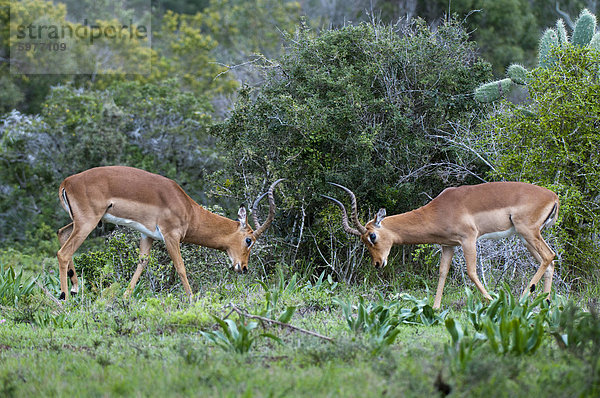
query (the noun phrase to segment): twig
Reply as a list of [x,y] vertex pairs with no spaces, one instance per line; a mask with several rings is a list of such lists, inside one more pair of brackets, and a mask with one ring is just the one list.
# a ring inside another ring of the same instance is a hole
[[232,310],[236,312],[240,315],[248,318],[255,319],[274,324],[284,327],[306,334],[331,342],[335,342],[332,338],[318,334],[318,333],[307,330],[297,327],[291,325],[286,323],[281,322],[271,319],[256,315],[246,313],[237,307],[233,303],[229,303]]
[[47,290],[37,279],[36,281],[36,285],[52,300],[61,311],[65,311],[64,310],[62,303]]

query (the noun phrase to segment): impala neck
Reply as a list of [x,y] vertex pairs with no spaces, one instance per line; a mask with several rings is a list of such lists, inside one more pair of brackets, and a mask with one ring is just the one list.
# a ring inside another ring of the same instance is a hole
[[239,228],[239,222],[208,211],[199,205],[194,203],[191,219],[184,239],[182,240],[187,243],[192,243],[206,247],[225,251],[227,247],[226,242],[226,237],[236,232]]
[[403,244],[416,244],[435,243],[437,242],[435,234],[437,223],[432,220],[431,213],[424,205],[424,207],[404,213],[387,217],[381,223],[394,234],[394,244],[398,245]]

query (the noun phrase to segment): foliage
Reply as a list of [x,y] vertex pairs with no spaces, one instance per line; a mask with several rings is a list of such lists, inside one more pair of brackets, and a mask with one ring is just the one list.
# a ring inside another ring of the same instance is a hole
[[[584,9],[575,23],[570,43],[569,41],[562,18],[556,21],[556,29],[548,28],[542,35],[539,44],[539,52],[538,59],[539,67],[544,68],[550,68],[557,62],[554,53],[555,49],[567,46],[571,44],[580,47],[589,47],[600,51],[600,32],[596,34],[596,18],[586,9]],[[479,87],[475,90],[475,100],[482,102],[491,102],[497,100],[510,92],[515,85],[523,85],[527,86],[530,79],[530,74],[522,65],[512,64],[507,71],[508,78],[484,84]],[[593,40],[594,36],[598,38]]]
[[340,298],[333,300],[341,309],[348,327],[354,334],[366,334],[375,348],[373,352],[377,354],[385,347],[393,344],[400,331],[397,327],[402,324],[422,324],[426,326],[431,326],[443,323],[448,311],[438,314],[427,304],[428,298],[418,299],[404,292],[399,298],[414,305],[409,308],[403,307],[398,300],[387,301],[379,294],[378,301],[366,305],[364,297],[359,297],[356,307],[350,302]]
[[[279,206],[285,223],[291,226],[310,228],[319,243],[328,238],[312,215],[325,201],[318,195],[332,188],[324,182],[335,181],[353,188],[363,209],[386,206],[389,213],[406,210],[423,202],[420,192],[439,192],[447,179],[463,180],[464,175],[453,175],[445,167],[458,161],[458,154],[431,136],[449,120],[459,121],[477,106],[468,92],[489,75],[489,66],[478,60],[464,30],[455,23],[446,23],[433,32],[420,20],[396,30],[389,26],[363,24],[324,32],[316,37],[305,26],[289,44],[288,52],[270,74],[261,90],[243,89],[231,117],[215,129],[227,157],[227,179],[218,174],[222,191],[239,195],[243,182],[259,192],[266,182],[282,176],[296,182],[281,188],[288,192],[287,201]],[[307,237],[287,235],[285,239],[303,243]],[[304,252],[307,258],[315,258],[313,254]],[[437,170],[432,164],[444,165]]]
[[35,285],[37,278],[25,278],[23,275],[23,269],[16,272],[13,267],[7,267],[2,263],[0,263],[0,304],[5,305],[14,305],[18,302],[33,294],[36,287]]
[[229,319],[224,320],[216,316],[213,316],[221,328],[221,330],[205,332],[201,331],[201,335],[207,340],[215,344],[224,350],[244,354],[248,353],[255,341],[260,338],[268,338],[278,342],[282,342],[275,336],[268,333],[264,333],[257,335],[253,335],[253,330],[257,328],[259,322],[251,321],[247,321],[241,316],[239,323]]
[[518,299],[514,297],[509,286],[505,285],[496,298],[487,305],[483,305],[480,300],[473,295],[470,290],[466,288],[467,300],[467,305],[466,309],[473,332],[469,332],[458,320],[450,318],[445,321],[446,327],[452,339],[452,343],[445,347],[445,354],[453,367],[454,371],[464,370],[475,354],[482,346],[486,346],[494,355],[530,355],[538,350],[546,337],[545,326],[549,318],[549,308],[547,304],[547,295],[540,295],[531,301],[528,294]]
[[[3,28],[0,34],[0,55],[5,60],[0,66],[0,86],[15,96],[0,96],[0,114],[15,109],[32,113],[38,113],[52,86],[70,82],[82,87],[97,84],[104,87],[110,82],[122,80],[125,72],[140,80],[146,80],[142,75],[150,72],[151,58],[157,56],[150,47],[147,38],[139,38],[129,30],[119,30],[119,39],[110,38],[106,35],[99,35],[92,45],[85,39],[92,35],[87,19],[93,22],[95,28],[104,31],[112,29],[126,21],[136,28],[141,25],[148,26],[150,21],[149,8],[142,12],[136,12],[136,3],[120,1],[118,5],[114,2],[66,1],[60,4],[44,0],[23,0],[17,1],[1,0],[0,5],[0,24]],[[41,26],[61,26],[60,38],[51,37],[50,30],[39,29],[33,36],[17,39],[17,26],[31,26],[32,23]],[[31,43],[62,44],[67,49],[63,51],[19,51],[17,45]],[[65,29],[76,34],[63,33]]]
[[498,112],[490,116],[482,129],[480,146],[494,165],[493,178],[533,182],[552,189],[560,196],[561,204],[559,215],[559,239],[564,249],[560,254],[563,263],[577,275],[591,275],[598,266],[594,260],[598,254],[598,246],[594,240],[599,231],[598,200],[600,193],[600,179],[598,157],[594,148],[600,144],[598,130],[600,119],[600,110],[598,98],[600,83],[598,72],[600,64],[600,52],[568,45],[553,52],[557,62],[556,66],[550,69],[539,68],[533,71],[529,87],[531,102],[524,106],[508,104]]
[[[549,334],[533,355],[495,355],[487,343],[477,347],[463,370],[450,371],[442,349],[451,336],[442,324],[426,327],[421,324],[403,323],[394,329],[399,332],[391,344],[379,343],[379,337],[386,338],[385,327],[378,330],[384,333],[371,335],[350,333],[343,311],[334,309],[324,297],[320,306],[305,300],[308,294],[322,293],[322,289],[306,288],[305,282],[288,274],[282,286],[292,286],[279,301],[298,303],[293,322],[302,327],[334,338],[334,342],[324,342],[313,337],[283,329],[275,333],[282,344],[261,336],[260,324],[255,327],[235,315],[225,316],[233,303],[238,308],[259,308],[265,303],[264,289],[251,278],[226,274],[219,280],[207,281],[200,296],[191,304],[186,297],[164,292],[125,301],[119,296],[88,297],[61,303],[62,310],[41,291],[36,290],[28,300],[1,306],[0,327],[0,389],[4,395],[28,396],[33,395],[159,395],[163,396],[196,394],[211,396],[217,391],[224,395],[292,395],[439,396],[436,385],[448,384],[454,396],[483,396],[492,391],[503,391],[512,396],[525,396],[534,393],[555,396],[596,396],[593,365],[597,326],[582,327],[579,341],[586,341],[581,351],[557,348]],[[367,282],[359,285],[337,284],[336,295],[343,301],[356,304],[360,297],[372,297],[374,289],[382,288]],[[387,305],[398,302],[398,307],[413,307],[413,300],[392,296],[380,302]],[[226,340],[223,346],[204,337],[200,332],[220,332]],[[470,326],[465,311],[453,306],[452,318]],[[237,341],[229,324],[220,325],[211,314],[233,321],[238,332]],[[281,285],[276,274],[263,279],[270,289]],[[47,290],[55,284],[54,278],[45,280],[43,276],[38,279]],[[364,301],[365,307],[381,301],[376,297]],[[68,384],[62,381],[75,370],[77,375]],[[245,354],[237,354],[236,345],[249,348]],[[554,297],[548,314],[556,313]],[[575,334],[580,322],[576,321],[570,334]],[[547,331],[551,331],[556,322],[548,321]],[[576,319],[586,312],[578,308]],[[244,341],[244,328],[249,329]],[[569,327],[567,315],[564,326]],[[564,308],[564,301],[556,301]],[[223,289],[234,284],[235,288]]]
[[288,323],[292,317],[296,309],[296,306],[286,306],[285,310],[280,315],[276,316],[275,312],[278,308],[279,301],[284,295],[288,295],[298,290],[297,279],[297,274],[293,274],[289,282],[286,283],[283,275],[283,271],[279,267],[278,272],[278,282],[274,286],[270,287],[263,281],[256,281],[263,289],[265,293],[264,307],[256,313],[267,318],[271,318],[283,323]]

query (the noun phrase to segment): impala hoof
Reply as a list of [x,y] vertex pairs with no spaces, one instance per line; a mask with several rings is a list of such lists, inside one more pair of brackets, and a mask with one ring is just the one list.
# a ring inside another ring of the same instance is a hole
[[61,300],[65,300],[66,298],[65,292],[61,292],[59,299]]
[[534,293],[535,289],[535,284],[534,284],[532,285],[531,285],[530,289],[530,293]]
[[77,291],[70,291],[71,296],[75,296],[79,293]]

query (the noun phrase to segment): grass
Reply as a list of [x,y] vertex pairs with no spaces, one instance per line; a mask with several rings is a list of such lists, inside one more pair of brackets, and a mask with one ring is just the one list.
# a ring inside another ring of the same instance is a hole
[[[311,284],[288,277],[284,281],[265,281],[262,285],[251,278],[228,275],[226,280],[203,285],[202,293],[192,304],[180,293],[153,295],[142,290],[136,298],[126,302],[120,297],[126,283],[111,286],[96,297],[88,296],[71,300],[59,308],[39,289],[13,303],[0,306],[0,396],[220,396],[224,397],[319,396],[442,396],[445,386],[449,387],[451,396],[461,397],[482,396],[592,396],[599,391],[599,359],[560,348],[548,329],[539,348],[529,355],[498,354],[485,345],[478,346],[460,371],[454,368],[445,351],[452,339],[443,322],[431,326],[421,323],[395,323],[395,337],[391,343],[379,345],[374,333],[350,329],[346,312],[336,302],[352,303],[358,308],[363,296],[363,311],[370,311],[376,301],[387,310],[416,304],[399,299],[400,285],[385,289],[370,285],[351,286],[329,283]],[[257,338],[245,354],[222,348],[202,335],[224,330],[215,317],[237,323],[258,322],[250,332],[255,337],[264,333],[273,334],[281,343],[269,338]],[[240,318],[230,307],[230,303],[249,313],[276,319],[291,307],[296,307],[289,324],[333,338],[333,343],[287,328],[282,328],[259,321]],[[442,303],[448,311],[447,317],[468,325],[466,296],[463,287],[449,283]],[[424,288],[406,292],[420,299],[426,295]],[[35,275],[50,288],[52,279],[44,275]]]

